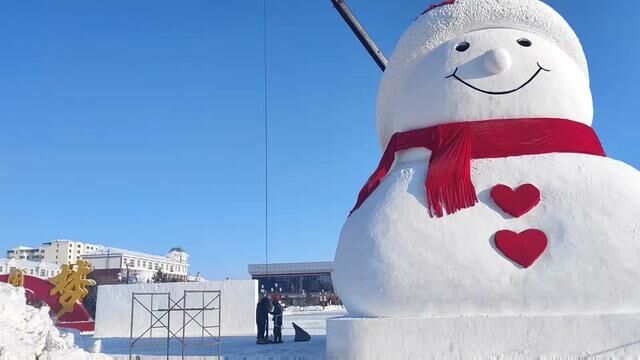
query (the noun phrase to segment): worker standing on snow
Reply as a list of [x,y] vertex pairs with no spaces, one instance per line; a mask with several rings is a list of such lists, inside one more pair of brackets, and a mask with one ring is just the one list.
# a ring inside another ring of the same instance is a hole
[[274,326],[273,329],[274,336],[273,341],[275,343],[282,343],[282,331],[281,331],[283,319],[283,308],[277,300],[273,300],[272,303],[273,307],[273,311],[271,312],[273,319]]
[[260,300],[257,305],[256,310],[257,339],[256,342],[258,344],[267,344],[268,340],[265,333],[266,333],[268,326],[268,315],[270,311],[270,306],[269,299],[265,297]]

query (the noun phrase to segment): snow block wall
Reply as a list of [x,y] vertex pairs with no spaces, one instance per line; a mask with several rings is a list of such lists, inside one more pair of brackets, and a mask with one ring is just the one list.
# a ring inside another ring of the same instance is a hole
[[[112,337],[129,337],[131,328],[132,302],[132,293],[169,293],[173,302],[182,298],[185,290],[221,290],[221,335],[226,336],[247,335],[255,333],[255,309],[258,299],[258,283],[254,280],[226,280],[188,283],[164,283],[117,285],[102,285],[98,287],[98,295],[96,312],[95,337],[107,338]],[[151,315],[142,305],[149,309],[153,309],[155,317],[161,317],[164,313],[158,309],[168,309],[167,295],[156,295],[151,306],[151,296],[138,296],[141,304],[135,303],[133,317],[133,332],[134,338],[141,335],[151,324]],[[173,311],[169,320],[172,331],[181,337],[182,320],[183,313],[179,311]],[[189,293],[187,297],[186,308],[202,307],[202,293]],[[193,320],[185,329],[185,336],[197,337],[201,336],[201,329]],[[216,325],[218,321],[218,311],[206,311],[204,321],[207,326]],[[163,329],[153,329],[153,337],[167,337],[167,331]],[[198,321],[202,323],[202,314],[195,315],[199,311],[189,311]],[[205,305],[213,298],[213,294],[205,293]],[[214,334],[217,329],[207,329]],[[167,323],[166,314],[162,322]],[[188,321],[189,315],[184,315]],[[151,334],[147,333],[146,338]],[[156,326],[161,326],[159,322]]]

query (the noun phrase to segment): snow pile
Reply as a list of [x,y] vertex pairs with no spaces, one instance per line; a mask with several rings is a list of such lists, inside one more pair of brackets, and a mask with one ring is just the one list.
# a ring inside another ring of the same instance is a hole
[[70,333],[62,334],[54,325],[49,315],[49,308],[45,306],[39,309],[26,304],[24,290],[4,283],[0,283],[0,360],[43,359],[57,360],[110,359],[110,357],[100,354],[88,354],[74,345],[74,335]]

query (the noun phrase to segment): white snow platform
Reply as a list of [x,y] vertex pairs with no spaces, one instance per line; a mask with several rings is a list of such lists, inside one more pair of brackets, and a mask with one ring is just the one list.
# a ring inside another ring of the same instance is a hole
[[327,320],[327,359],[462,359],[504,356],[508,358],[519,357],[560,357],[564,358],[601,357],[640,357],[640,312],[635,314],[548,316],[472,316],[401,319],[375,318],[337,318]]

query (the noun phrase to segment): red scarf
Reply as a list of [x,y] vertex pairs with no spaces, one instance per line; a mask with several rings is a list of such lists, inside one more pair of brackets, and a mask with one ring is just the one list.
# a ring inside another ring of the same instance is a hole
[[378,186],[389,171],[395,159],[395,152],[415,148],[426,148],[432,152],[425,185],[427,192],[429,212],[431,216],[441,217],[475,205],[478,201],[475,188],[471,180],[471,159],[480,159],[552,153],[577,153],[601,156],[606,156],[598,137],[590,126],[572,120],[548,118],[527,118],[523,119],[505,119],[442,124],[437,126],[394,134],[391,139],[376,170],[371,176],[360,192],[355,206],[352,212],[359,208]]

